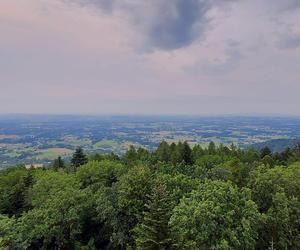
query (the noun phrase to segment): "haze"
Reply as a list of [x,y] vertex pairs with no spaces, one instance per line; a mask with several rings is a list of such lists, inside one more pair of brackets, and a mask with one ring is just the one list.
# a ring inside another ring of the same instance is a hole
[[294,0],[222,0],[97,0],[0,0],[0,113],[86,113],[155,114],[277,114],[300,115],[300,0]]

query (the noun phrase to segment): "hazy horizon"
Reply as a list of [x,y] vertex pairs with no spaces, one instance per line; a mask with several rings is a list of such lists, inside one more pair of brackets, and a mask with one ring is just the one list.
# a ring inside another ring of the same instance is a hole
[[2,0],[0,4],[0,113],[51,114],[112,115],[191,115],[196,116],[219,115],[235,115],[300,116],[300,0],[272,1],[250,0],[241,1],[231,0],[173,0],[134,1],[130,0]]
[[238,118],[236,117],[248,118],[246,117],[253,118],[257,117],[260,118],[281,118],[279,117],[286,118],[300,118],[300,115],[295,114],[265,113],[267,114],[259,113],[226,113],[220,114],[222,113],[210,114],[183,114],[177,113],[179,114],[165,113],[160,114],[158,113],[150,113],[146,114],[140,113],[0,113],[0,117],[19,117],[21,116],[28,117],[32,116],[36,117],[49,116],[49,117],[54,116],[60,117],[64,116],[77,117],[96,117],[94,118],[101,117],[151,117],[166,118],[170,117],[188,118],[190,117],[195,118],[210,118],[217,117],[215,118],[224,117],[231,117]]

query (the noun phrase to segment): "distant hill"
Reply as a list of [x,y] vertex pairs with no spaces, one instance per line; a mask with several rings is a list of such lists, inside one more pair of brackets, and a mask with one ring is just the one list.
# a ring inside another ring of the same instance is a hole
[[259,150],[267,146],[268,147],[269,147],[271,151],[275,152],[279,152],[283,151],[288,147],[292,148],[293,147],[300,141],[300,139],[273,139],[265,142],[252,144],[249,146],[247,147],[252,147],[258,150]]

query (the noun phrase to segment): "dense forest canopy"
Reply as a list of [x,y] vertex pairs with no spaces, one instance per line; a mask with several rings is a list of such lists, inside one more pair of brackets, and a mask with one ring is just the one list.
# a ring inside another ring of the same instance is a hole
[[198,145],[191,148],[188,143],[182,142],[169,144],[163,141],[155,151],[132,147],[121,157],[115,154],[102,155],[98,154],[87,157],[79,147],[74,154],[71,163],[65,163],[61,157],[55,160],[52,166],[46,169],[27,169],[21,166],[10,168],[0,172],[0,249],[159,249],[288,249],[300,249],[300,144],[279,153],[273,153],[266,147],[259,151],[251,148],[242,150],[233,145],[229,146],[220,145],[216,146],[212,141],[206,149]]

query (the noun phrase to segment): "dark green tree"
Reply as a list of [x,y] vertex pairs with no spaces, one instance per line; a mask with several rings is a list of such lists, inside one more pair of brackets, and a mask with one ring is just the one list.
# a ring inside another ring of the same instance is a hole
[[74,172],[79,166],[86,164],[88,160],[86,155],[84,153],[82,148],[80,147],[78,147],[75,151],[73,155],[71,160],[71,164],[73,168]]
[[216,147],[214,142],[212,140],[209,144],[208,149],[207,147],[208,153],[209,154],[216,154]]
[[25,168],[15,167],[17,168],[12,168],[0,173],[0,213],[5,214],[9,216],[17,215],[18,216],[28,209],[28,203],[27,199],[28,195],[28,191],[32,184],[32,175],[31,170],[26,170]]
[[160,143],[156,151],[156,155],[158,160],[162,162],[169,162],[170,160],[170,148],[167,142],[165,141],[164,141]]
[[126,164],[132,165],[133,164],[137,161],[138,157],[137,151],[135,147],[132,144],[125,154],[123,158],[123,160],[124,160]]
[[144,162],[150,160],[150,153],[147,149],[140,147],[139,147],[136,152],[137,152],[137,159]]
[[300,203],[300,165],[298,162],[287,167],[278,166],[271,168],[265,166],[257,168],[251,172],[250,179],[248,184],[252,191],[252,198],[256,203],[261,213],[265,215],[267,219],[261,226],[259,234],[260,235],[256,249],[268,249],[269,246],[273,246],[273,249],[300,249],[300,230],[299,225]]
[[265,156],[269,155],[269,157],[272,153],[270,149],[268,148],[270,147],[265,146],[267,147],[262,148],[260,152],[260,156],[262,160]]
[[269,155],[267,155],[263,157],[262,161],[264,164],[264,165],[268,166],[273,167],[275,163],[273,157]]
[[146,205],[146,209],[142,223],[138,224],[134,231],[135,231],[136,235],[136,243],[137,249],[158,250],[164,250],[171,249],[172,245],[168,223],[170,216],[170,210],[172,207],[170,198],[165,186],[165,185],[158,184],[154,188],[151,195],[149,195],[149,199]]
[[183,149],[184,147],[182,142],[180,140],[177,145],[176,145],[174,149],[173,146],[174,147],[171,143],[170,147],[172,147],[171,162],[172,162],[174,166],[175,165],[183,162]]
[[200,145],[195,145],[192,150],[193,161],[195,162],[197,159],[204,155],[204,151]]
[[193,162],[192,151],[188,143],[186,141],[183,143],[182,150],[182,154],[181,152],[183,162],[188,165],[191,165]]
[[54,160],[53,165],[53,169],[57,171],[59,169],[64,169],[65,167],[65,165],[63,160],[60,155],[58,158]]

